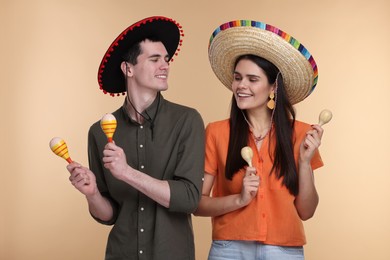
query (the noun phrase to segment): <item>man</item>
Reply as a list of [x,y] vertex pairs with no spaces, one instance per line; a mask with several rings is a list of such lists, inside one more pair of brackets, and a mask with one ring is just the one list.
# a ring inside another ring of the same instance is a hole
[[132,25],[119,35],[109,48],[104,56],[99,69],[98,80],[102,90],[114,96],[119,93],[127,93],[124,105],[113,113],[117,120],[117,126],[112,143],[108,143],[98,121],[92,125],[89,132],[88,145],[90,170],[76,163],[69,164],[68,169],[71,174],[70,181],[86,197],[91,215],[100,223],[114,225],[109,235],[106,251],[106,259],[195,259],[193,232],[191,222],[191,213],[196,209],[201,196],[204,161],[204,124],[197,110],[172,103],[164,99],[160,92],[168,89],[169,62],[181,43],[180,37],[182,32],[179,25],[173,20],[163,17],[150,17]]

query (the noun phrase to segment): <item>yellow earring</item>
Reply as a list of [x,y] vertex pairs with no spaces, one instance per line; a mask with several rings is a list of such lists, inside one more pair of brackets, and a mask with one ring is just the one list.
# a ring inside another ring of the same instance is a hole
[[275,96],[273,91],[272,91],[269,96],[270,99],[267,104],[267,107],[272,110],[275,108],[275,103],[274,98]]

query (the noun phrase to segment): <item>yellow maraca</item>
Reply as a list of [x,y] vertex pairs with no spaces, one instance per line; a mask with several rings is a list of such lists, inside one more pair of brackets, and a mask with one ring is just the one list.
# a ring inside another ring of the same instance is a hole
[[103,116],[100,122],[101,127],[106,136],[107,136],[108,142],[112,142],[113,140],[113,136],[115,132],[117,126],[117,122],[115,117],[111,114],[108,113]]
[[252,149],[248,146],[246,146],[241,149],[241,155],[244,160],[248,163],[249,167],[252,167],[252,163],[253,153]]
[[332,112],[329,110],[325,109],[322,111],[321,112],[319,116],[319,123],[317,123],[321,126],[322,126],[327,123],[332,119]]
[[71,163],[73,162],[69,155],[68,150],[67,144],[66,143],[63,139],[58,137],[53,137],[55,138],[52,138],[49,144],[50,147],[53,152],[58,156],[64,159],[69,163]]

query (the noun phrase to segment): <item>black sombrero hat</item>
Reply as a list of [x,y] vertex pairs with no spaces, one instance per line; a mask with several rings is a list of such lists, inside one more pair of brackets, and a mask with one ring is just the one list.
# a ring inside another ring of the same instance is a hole
[[164,45],[170,57],[170,61],[173,61],[173,57],[180,49],[178,48],[182,43],[183,32],[179,23],[169,18],[160,16],[155,16],[153,17],[149,17],[135,23],[127,28],[115,39],[106,52],[100,64],[98,72],[98,82],[101,90],[106,94],[108,93],[112,96],[118,95],[126,93],[126,88],[124,78],[121,70],[120,65],[123,60],[123,56],[132,45],[148,37],[158,38]]

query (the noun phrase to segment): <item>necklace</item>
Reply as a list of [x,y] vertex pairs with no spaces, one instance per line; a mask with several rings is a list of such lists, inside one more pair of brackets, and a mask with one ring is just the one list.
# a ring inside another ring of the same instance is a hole
[[261,136],[255,136],[253,132],[251,130],[251,133],[253,137],[256,144],[257,144],[265,138],[268,133],[268,132],[267,130],[267,134],[266,134],[263,136],[259,135]]
[[[257,146],[261,140],[262,141],[265,138],[269,132],[271,128],[270,125],[267,129],[267,132],[262,136],[261,134],[258,136],[255,135],[253,131],[254,129],[254,127],[252,125],[247,119],[244,112],[241,109],[241,111],[243,115],[245,120],[249,126],[250,128],[251,135],[252,135],[254,140]],[[271,120],[271,126],[272,124],[272,118]]]
[[[251,136],[252,135],[256,145],[258,145],[268,134],[270,130],[270,127],[268,127],[267,131],[262,137],[261,133],[259,136],[256,136],[253,132],[253,131],[254,130],[249,131],[251,132]],[[250,122],[246,122],[250,125],[250,127],[253,129],[253,127],[248,123]]]

